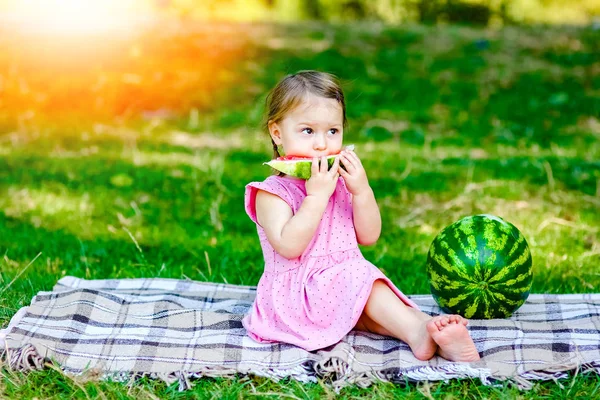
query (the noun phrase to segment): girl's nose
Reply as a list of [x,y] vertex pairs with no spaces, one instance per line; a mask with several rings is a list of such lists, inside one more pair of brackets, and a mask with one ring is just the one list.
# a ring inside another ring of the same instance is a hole
[[314,138],[313,145],[313,149],[316,150],[324,150],[326,147],[326,140],[324,136],[320,134],[316,134]]

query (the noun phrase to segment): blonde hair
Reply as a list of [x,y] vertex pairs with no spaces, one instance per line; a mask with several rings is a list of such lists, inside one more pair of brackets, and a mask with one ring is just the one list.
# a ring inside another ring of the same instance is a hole
[[[337,77],[328,73],[310,70],[306,70],[285,76],[271,91],[266,98],[267,113],[264,125],[268,133],[268,126],[270,121],[275,122],[280,122],[288,112],[292,110],[302,102],[309,93],[318,96],[330,99],[336,99],[341,106],[343,114],[343,126],[345,127],[347,122],[345,101],[342,89]],[[274,158],[280,157],[277,146],[271,137]]]

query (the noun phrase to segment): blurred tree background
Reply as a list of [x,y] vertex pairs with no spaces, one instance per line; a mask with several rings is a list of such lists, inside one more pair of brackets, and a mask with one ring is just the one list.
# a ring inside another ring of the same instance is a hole
[[406,22],[433,23],[453,23],[483,25],[501,25],[521,23],[554,23],[581,24],[590,23],[593,18],[600,16],[600,1],[596,0],[412,0],[211,0],[199,2],[192,0],[157,0],[155,5],[158,9],[170,12],[183,18],[196,18],[253,20],[257,19],[286,21],[315,20],[334,22],[365,20],[374,20],[392,23]]
[[[0,207],[13,222],[69,231],[78,238],[118,238],[128,244],[129,233],[113,227],[126,226],[142,247],[155,246],[159,254],[175,255],[171,247],[209,248],[222,255],[221,243],[236,243],[227,262],[231,281],[258,278],[262,260],[254,232],[241,207],[244,184],[270,173],[262,164],[272,154],[261,128],[266,93],[283,75],[303,69],[318,69],[339,75],[347,97],[349,126],[344,141],[357,144],[372,170],[373,186],[381,197],[391,243],[414,228],[416,237],[407,240],[421,249],[401,249],[383,244],[371,251],[405,251],[377,264],[419,265],[437,225],[422,233],[423,221],[448,220],[477,212],[496,212],[532,233],[554,218],[582,223],[592,239],[585,237],[578,251],[585,266],[597,255],[597,198],[600,194],[599,142],[600,132],[600,30],[593,18],[598,12],[598,1],[528,0],[449,1],[393,0],[360,1],[306,0],[128,0],[0,0],[0,133]],[[411,200],[420,209],[425,195],[435,205],[421,213],[442,209],[474,182],[493,182],[501,178],[508,186],[500,194],[462,205],[453,215],[409,214]],[[540,185],[567,190],[577,208],[563,203],[558,211],[528,215],[514,211],[536,201]],[[26,259],[32,251],[57,243],[36,229],[16,243],[0,236],[0,244]],[[65,204],[74,205],[93,194],[94,214],[81,214],[79,209],[46,209],[57,202],[56,192]],[[191,263],[183,248],[178,260],[187,265]],[[125,217],[133,201],[134,223]],[[570,286],[559,290],[579,290],[596,286]],[[47,251],[61,258],[64,247]],[[111,263],[100,276],[113,276]],[[243,275],[233,271],[247,268],[253,272]],[[502,203],[512,195],[517,204]],[[423,281],[414,290],[426,291]],[[30,192],[38,185],[42,194]],[[532,193],[524,194],[523,182]]]
[[[491,95],[509,86],[520,93],[535,85],[550,100],[529,101],[529,111],[538,113],[539,126],[534,130],[547,129],[549,118],[560,117],[556,107],[579,107],[573,100],[582,100],[581,113],[595,115],[594,89],[597,75],[600,0],[228,0],[170,0],[88,1],[84,7],[74,0],[0,0],[0,127],[22,131],[28,127],[49,131],[54,126],[76,125],[92,121],[117,122],[156,117],[166,119],[194,117],[193,127],[203,122],[205,128],[259,125],[261,110],[252,106],[281,75],[299,68],[320,68],[363,83],[347,89],[367,100],[361,105],[368,111],[390,93],[377,93],[377,85],[393,79],[398,93],[403,91],[407,98],[422,95],[423,84],[430,89],[427,107],[439,103],[465,103],[500,99],[514,101],[509,95]],[[352,54],[352,43],[373,47],[377,54]],[[501,120],[519,112],[491,103]],[[531,126],[520,120],[524,134],[531,135]],[[481,108],[471,107],[472,116],[482,112]],[[417,122],[426,112],[415,110],[416,118]],[[445,93],[444,87],[452,86],[454,93]],[[344,69],[335,63],[345,58]],[[407,79],[399,79],[400,67]],[[309,57],[313,62],[295,62]],[[572,76],[573,80],[568,84],[563,79]],[[37,12],[38,20],[29,18]]]

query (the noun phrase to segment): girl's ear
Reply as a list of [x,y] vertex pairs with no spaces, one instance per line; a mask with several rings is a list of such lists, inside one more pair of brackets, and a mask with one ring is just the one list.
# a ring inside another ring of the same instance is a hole
[[281,130],[278,124],[272,120],[268,120],[268,125],[269,133],[273,141],[276,145],[280,145],[282,144],[281,137]]

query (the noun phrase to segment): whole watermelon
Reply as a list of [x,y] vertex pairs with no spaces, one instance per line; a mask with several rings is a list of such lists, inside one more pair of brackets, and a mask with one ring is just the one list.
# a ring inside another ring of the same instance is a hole
[[463,218],[442,230],[433,241],[428,252],[427,265],[427,272],[433,297],[445,312],[458,314],[468,318],[480,319],[507,318],[524,303],[528,296],[532,285],[532,259],[527,242],[521,233],[515,226],[499,217],[492,215],[476,215]]

